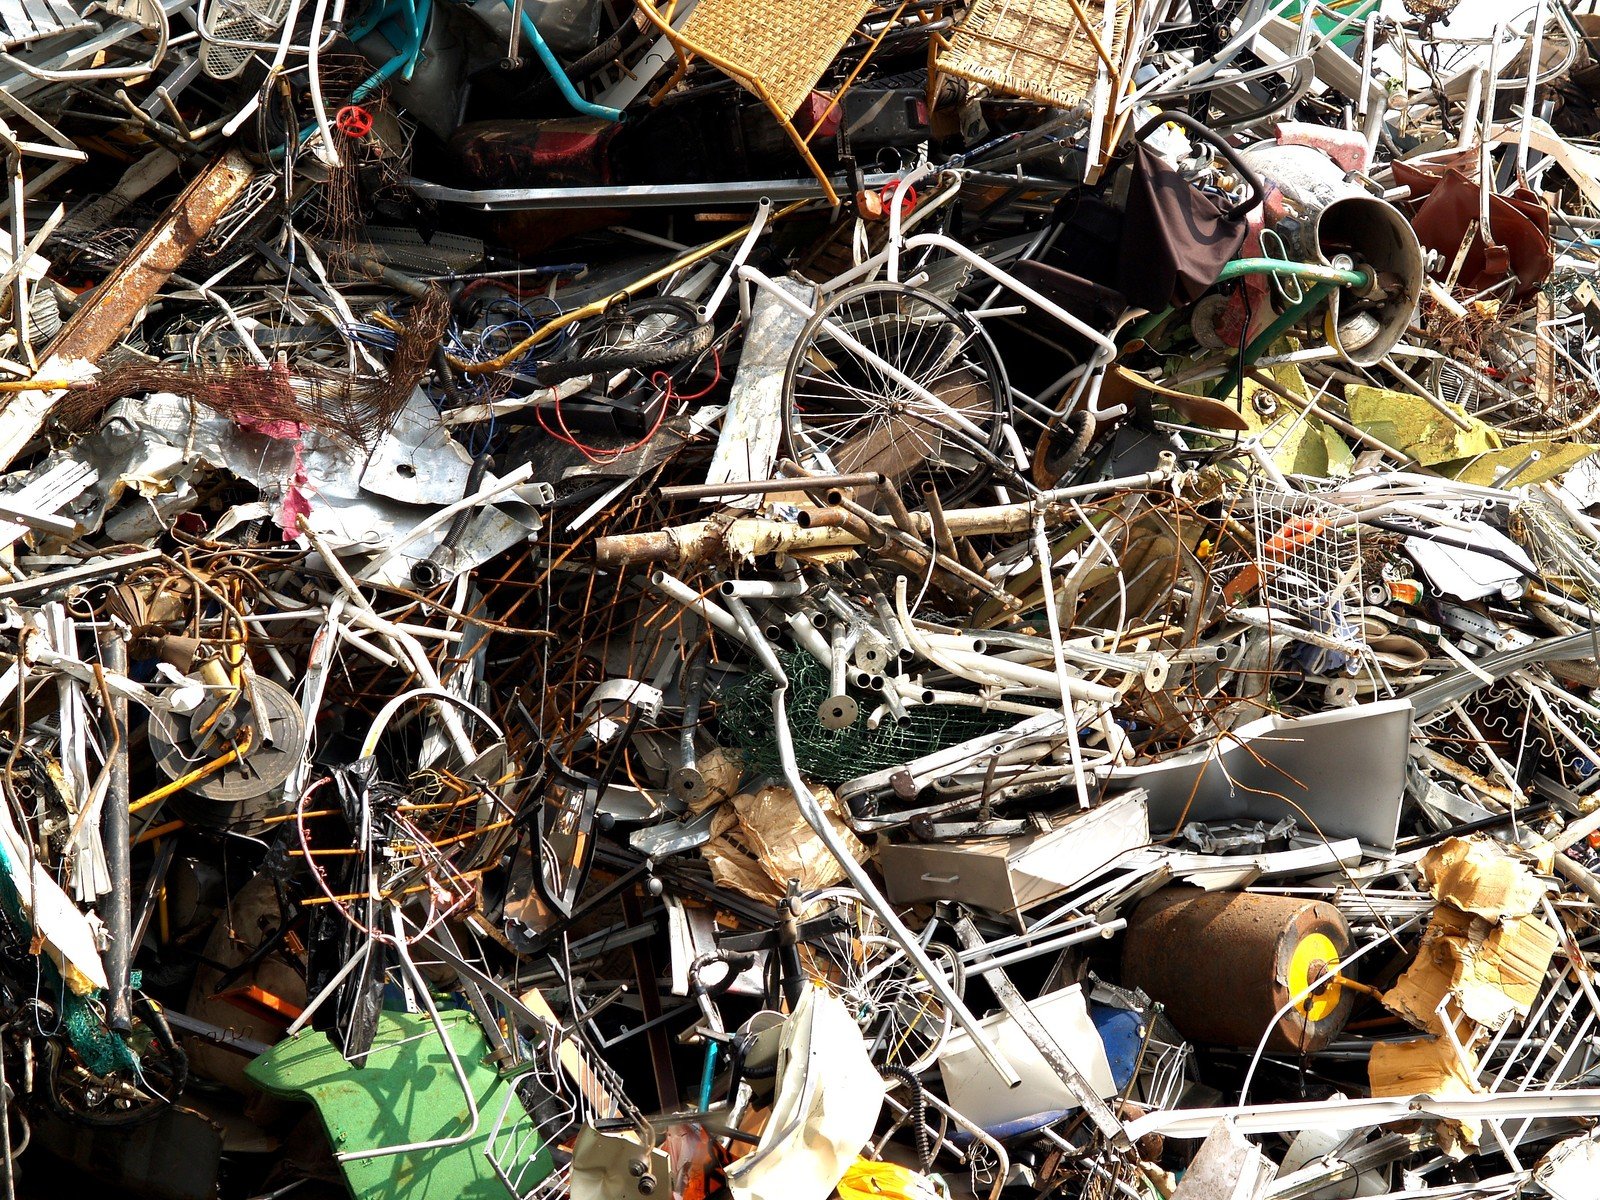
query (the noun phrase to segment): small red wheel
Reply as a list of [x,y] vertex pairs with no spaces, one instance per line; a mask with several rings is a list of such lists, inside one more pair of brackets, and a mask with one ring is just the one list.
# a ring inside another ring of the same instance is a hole
[[363,138],[371,132],[373,125],[373,118],[365,108],[357,105],[348,105],[338,110],[335,117],[335,126],[340,132],[353,139]]
[[[915,208],[917,201],[917,192],[915,186],[907,188],[901,203],[901,216],[905,216]],[[884,186],[879,193],[886,213],[893,202],[894,194],[899,184],[897,180]]]

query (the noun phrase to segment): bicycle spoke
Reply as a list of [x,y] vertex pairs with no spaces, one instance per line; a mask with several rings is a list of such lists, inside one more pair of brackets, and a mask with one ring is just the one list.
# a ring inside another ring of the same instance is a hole
[[869,284],[842,293],[815,313],[791,358],[785,386],[785,427],[792,447],[802,447],[838,471],[876,471],[890,478],[908,501],[919,501],[922,484],[931,482],[947,504],[960,502],[981,487],[995,456],[1009,407],[1009,389],[991,348],[977,325],[931,296],[900,284]]

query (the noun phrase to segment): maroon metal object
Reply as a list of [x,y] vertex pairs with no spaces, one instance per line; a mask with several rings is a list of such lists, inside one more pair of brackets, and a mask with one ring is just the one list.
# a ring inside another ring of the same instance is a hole
[[599,186],[613,182],[609,152],[618,127],[606,122],[588,118],[533,120],[514,118],[482,121],[462,126],[451,139],[450,149],[466,178],[479,187],[516,187]]
[[[1165,1006],[1167,1016],[1184,1036],[1195,1043],[1254,1048],[1291,998],[1291,969],[1298,967],[1302,977],[1332,976],[1351,946],[1348,926],[1339,911],[1328,904],[1292,897],[1234,892],[1202,892],[1184,886],[1159,890],[1141,904],[1130,919],[1123,951],[1123,985],[1140,988]],[[1271,1051],[1311,1054],[1325,1048],[1343,1027],[1354,1001],[1354,992],[1331,979],[1327,990],[1290,1009],[1277,1023],[1267,1044]],[[1333,962],[1316,952],[1318,934],[1334,947]]]
[[[1477,231],[1467,249],[1457,273],[1459,286],[1467,292],[1482,291],[1513,275],[1517,282],[1513,295],[1530,296],[1549,276],[1555,263],[1550,243],[1550,213],[1540,196],[1521,188],[1504,195],[1494,194],[1489,197],[1489,238]],[[1443,279],[1451,272],[1467,231],[1479,220],[1479,184],[1472,176],[1467,160],[1438,174],[1439,167],[1423,168],[1399,161],[1394,166],[1396,183],[1411,188],[1411,199],[1418,204],[1412,223],[1422,245],[1440,256],[1434,277]]]

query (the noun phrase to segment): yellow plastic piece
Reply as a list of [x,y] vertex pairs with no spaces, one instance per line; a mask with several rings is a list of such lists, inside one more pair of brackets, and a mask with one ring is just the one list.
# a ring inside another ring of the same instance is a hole
[[936,1200],[944,1194],[934,1180],[907,1167],[890,1162],[857,1159],[847,1170],[836,1189],[839,1200]]
[[[1288,971],[1288,985],[1291,995],[1298,995],[1314,982],[1311,973],[1312,965],[1321,962],[1325,977],[1336,976],[1339,967],[1337,947],[1326,935],[1314,932],[1299,942],[1294,949]],[[1309,1021],[1316,1022],[1328,1017],[1339,1005],[1342,989],[1341,981],[1335,977],[1322,990],[1307,997],[1299,1006]]]

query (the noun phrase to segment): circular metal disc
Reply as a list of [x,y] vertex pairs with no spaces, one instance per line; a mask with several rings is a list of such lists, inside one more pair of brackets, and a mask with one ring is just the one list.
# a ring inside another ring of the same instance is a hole
[[[267,729],[253,728],[251,747],[242,758],[187,786],[186,792],[222,802],[235,802],[265,795],[283,783],[300,759],[305,737],[300,710],[292,695],[278,683],[257,676],[249,683],[255,711],[244,697],[238,707],[242,725],[264,720]],[[191,717],[188,727],[152,721],[149,727],[150,743],[158,766],[170,779],[178,779],[204,764],[191,740],[214,706],[206,704]],[[174,743],[168,736],[177,729],[184,733],[182,746]]]

